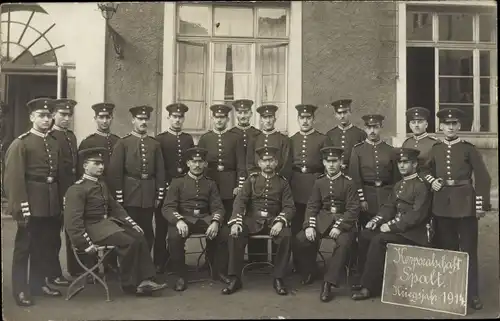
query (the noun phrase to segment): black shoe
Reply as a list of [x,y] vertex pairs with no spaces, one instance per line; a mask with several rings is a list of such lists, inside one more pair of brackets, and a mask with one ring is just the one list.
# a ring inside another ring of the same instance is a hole
[[31,292],[34,296],[38,296],[57,297],[62,296],[61,292],[59,290],[53,289],[46,285],[45,285]]
[[25,292],[21,292],[17,294],[16,293],[15,298],[16,304],[19,306],[25,306],[23,307],[31,306],[34,304],[31,298]]
[[168,284],[164,283],[157,283],[153,281],[149,280],[147,280],[142,282],[141,283],[137,288],[137,290],[141,289],[142,291],[146,291],[153,292],[161,290],[166,288]]
[[469,307],[475,310],[481,310],[483,308],[483,304],[480,299],[479,297],[475,296],[476,297],[472,297],[469,301]]
[[331,283],[327,282],[323,282],[322,286],[321,287],[320,300],[323,302],[328,302],[332,299],[331,292]]
[[174,290],[179,292],[182,291],[186,290],[187,286],[187,283],[185,279],[181,277],[179,278],[178,278],[175,284]]
[[309,285],[313,283],[314,283],[314,278],[313,274],[309,274],[301,280],[301,284],[304,285]]
[[287,289],[282,279],[278,278],[275,278],[273,282],[273,287],[278,295],[287,295],[288,293]]
[[236,277],[233,277],[227,287],[222,289],[222,294],[228,295],[233,293],[237,291],[242,288],[242,284],[240,279]]
[[53,279],[50,279],[46,278],[46,281],[47,285],[62,286],[68,286],[70,285],[70,281],[69,281],[65,278],[62,276],[60,276]]
[[215,279],[218,280],[219,280],[225,284],[229,285],[231,282],[232,281],[231,278],[226,275],[222,273],[219,273]]
[[365,300],[370,298],[371,296],[370,292],[369,290],[365,288],[361,288],[361,289],[359,292],[355,293],[352,294],[352,299],[355,300]]

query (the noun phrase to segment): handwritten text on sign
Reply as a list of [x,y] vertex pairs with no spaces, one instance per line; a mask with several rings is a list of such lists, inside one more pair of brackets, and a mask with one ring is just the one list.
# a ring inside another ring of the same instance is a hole
[[382,302],[420,308],[428,310],[464,315],[466,314],[467,296],[468,253],[405,245],[388,244],[386,256],[382,297]]

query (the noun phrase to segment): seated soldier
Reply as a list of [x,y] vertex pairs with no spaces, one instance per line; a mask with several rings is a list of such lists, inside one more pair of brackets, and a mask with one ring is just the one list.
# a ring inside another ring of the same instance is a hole
[[[190,169],[186,175],[173,179],[167,193],[167,196],[162,207],[162,213],[169,223],[168,230],[168,243],[173,270],[178,276],[174,289],[176,291],[183,291],[187,288],[186,276],[187,270],[185,262],[184,246],[187,239],[192,233],[204,233],[207,238],[207,249],[211,242],[216,242],[218,249],[215,260],[211,264],[215,271],[222,271],[227,262],[227,248],[217,245],[221,243],[219,230],[224,220],[224,210],[215,181],[203,175],[207,164],[206,160],[207,150],[198,147],[186,149],[187,165]],[[224,275],[218,275],[224,281],[228,281]]]
[[311,284],[317,269],[316,262],[317,249],[321,238],[328,236],[334,240],[333,252],[331,257],[328,261],[319,299],[324,302],[328,302],[331,297],[331,286],[337,288],[351,244],[355,236],[355,225],[360,211],[359,198],[356,188],[351,178],[341,172],[343,148],[326,147],[321,149],[326,175],[322,175],[317,178],[307,205],[304,223],[304,230],[298,233],[295,241],[300,254],[299,258],[300,270],[303,275],[302,284]]
[[155,267],[152,261],[147,243],[142,230],[128,215],[124,209],[112,196],[109,189],[102,179],[104,168],[104,156],[107,152],[106,148],[97,147],[80,150],[79,155],[83,162],[84,173],[81,179],[69,188],[65,196],[64,222],[66,230],[74,247],[83,250],[87,253],[95,253],[98,246],[115,245],[119,260],[121,285],[124,292],[129,294],[144,295],[150,295],[155,291],[165,288],[167,284],[158,284],[153,281],[155,274]]
[[366,224],[366,228],[360,233],[359,244],[360,261],[359,266],[362,272],[361,284],[356,287],[361,291],[353,293],[352,300],[363,300],[381,294],[387,242],[388,243],[403,244],[425,246],[429,245],[426,225],[429,218],[429,209],[431,202],[430,192],[425,183],[417,174],[419,150],[407,148],[396,148],[398,169],[404,178],[395,184],[388,200],[381,208],[376,216]]
[[222,290],[222,294],[231,294],[242,287],[241,277],[244,261],[244,254],[249,235],[270,235],[278,246],[274,262],[274,279],[273,286],[278,295],[287,295],[288,291],[283,281],[290,256],[291,246],[291,236],[290,223],[295,211],[294,202],[289,184],[284,178],[276,174],[275,170],[278,163],[276,156],[279,150],[274,147],[261,147],[255,151],[259,158],[258,162],[261,172],[252,174],[244,183],[235,200],[232,216],[228,223],[230,227],[225,229],[224,234],[228,233],[232,236],[228,238],[229,254],[228,273],[231,279],[229,285]]

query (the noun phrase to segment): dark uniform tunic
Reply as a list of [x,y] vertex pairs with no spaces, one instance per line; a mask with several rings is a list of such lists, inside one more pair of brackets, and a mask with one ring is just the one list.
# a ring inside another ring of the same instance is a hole
[[[229,259],[228,274],[239,277],[242,271],[245,246],[248,240],[248,235],[261,235],[269,234],[271,227],[277,222],[283,222],[283,228],[279,235],[272,240],[278,245],[275,261],[274,278],[281,278],[285,276],[290,256],[291,244],[291,236],[290,223],[295,213],[295,209],[292,195],[290,187],[286,179],[278,175],[266,176],[262,172],[261,174],[253,173],[244,183],[242,189],[236,197],[232,215],[228,223],[229,227],[234,224],[238,224],[242,226],[243,230],[242,235],[236,238],[232,237],[229,238]],[[225,232],[229,234],[229,229]]]
[[7,150],[3,185],[8,201],[7,212],[11,214],[15,220],[23,220],[23,213],[31,213],[27,227],[18,226],[14,247],[12,274],[13,291],[15,295],[21,292],[29,293],[27,276],[28,262],[30,260],[30,285],[33,290],[45,285],[45,277],[49,277],[52,273],[52,266],[58,257],[57,245],[60,240],[60,223],[63,195],[59,180],[64,173],[61,163],[62,153],[58,143],[53,136],[32,129],[15,139]]
[[[429,166],[431,173],[426,178],[431,185],[436,178],[441,178],[443,187],[437,192],[433,192],[432,212],[436,219],[436,231],[437,245],[442,248],[455,251],[460,250],[469,253],[469,284],[468,296],[472,297],[478,295],[478,267],[477,263],[478,225],[476,214],[476,210],[490,210],[490,197],[491,179],[480,153],[474,145],[459,138],[450,141],[445,140],[434,145],[429,156]],[[474,186],[471,180],[474,173]]]
[[[155,276],[155,270],[148,249],[147,242],[142,234],[135,232],[130,228],[137,225],[118,202],[113,198],[105,182],[84,174],[82,178],[69,188],[66,194],[66,204],[64,213],[65,219],[65,227],[70,237],[73,246],[82,251],[94,244],[99,245],[115,245],[119,256],[122,285],[130,285],[137,286],[141,281]],[[119,243],[113,242],[118,234],[126,234],[131,242]]]
[[[368,204],[368,216],[374,216],[378,211],[380,207],[388,198],[393,185],[401,178],[393,152],[393,147],[382,141],[375,143],[366,139],[365,141],[354,146],[350,158],[349,172],[355,183],[361,201],[366,201]],[[367,215],[362,213],[360,224],[365,225],[368,219]]]
[[405,148],[411,148],[416,149],[420,151],[418,158],[418,163],[419,165],[418,170],[422,179],[429,174],[429,168],[427,168],[428,164],[429,155],[433,145],[439,141],[437,139],[431,136],[427,133],[424,133],[420,135],[414,135],[408,138],[403,142],[402,147]]
[[[185,242],[187,238],[182,238],[178,231],[176,225],[179,220],[183,220],[188,226],[189,230],[189,234],[196,233],[205,233],[209,225],[214,221],[219,222],[219,229],[222,225],[224,220],[224,210],[216,184],[213,180],[203,175],[198,177],[188,172],[188,174],[178,178],[174,178],[167,192],[167,196],[162,207],[162,213],[169,223],[168,232],[168,239],[173,269],[179,276],[185,276],[186,272],[184,248]],[[223,255],[226,251],[220,247],[218,254]],[[219,242],[221,234],[219,231],[216,242]],[[207,242],[214,242],[208,239]],[[219,257],[217,259],[220,265]]]
[[260,169],[258,166],[258,157],[255,152],[256,149],[267,146],[277,147],[280,150],[277,156],[278,164],[276,171],[279,175],[287,179],[291,178],[292,162],[290,147],[290,139],[285,135],[274,129],[274,130],[268,132],[264,131],[258,134],[255,138],[250,140],[247,149],[247,174],[255,173],[255,172],[259,173]]
[[360,209],[358,193],[354,184],[351,178],[340,172],[333,176],[322,175],[315,181],[309,201],[307,205],[306,218],[303,224],[304,229],[311,227],[315,229],[317,233],[315,242],[309,242],[306,237],[304,230],[299,233],[296,238],[299,250],[299,260],[301,267],[301,272],[306,275],[314,273],[317,251],[316,253],[317,245],[323,237],[328,236],[332,228],[340,229],[342,232],[336,240],[336,247],[333,254],[329,260],[323,281],[338,285],[346,258],[356,230],[354,228],[359,216]]
[[[157,135],[156,139],[159,143],[164,157],[165,173],[165,188],[167,191],[173,178],[180,177],[184,175],[188,171],[187,160],[185,153],[187,149],[194,147],[193,137],[189,134],[181,131],[174,131],[168,128],[166,131]],[[166,240],[168,228],[168,223],[162,214],[161,206],[155,210],[155,237],[153,253],[155,266],[164,266],[168,260],[169,256],[166,245]]]
[[[245,162],[246,164],[247,151],[248,145],[250,140],[254,139],[261,131],[253,126],[249,126],[245,127],[239,125],[235,125],[230,131],[236,133],[242,139],[243,143],[245,158]],[[247,177],[246,175],[245,178]]]
[[346,126],[338,125],[333,128],[326,133],[326,135],[328,138],[327,144],[330,146],[334,146],[343,148],[345,150],[342,159],[342,166],[345,171],[348,172],[349,161],[353,146],[365,140],[367,136],[365,131],[356,126],[355,127],[352,123]]
[[151,248],[154,241],[154,237],[152,227],[152,218],[156,199],[161,201],[164,197],[165,183],[165,174],[164,161],[159,142],[152,137],[147,135],[141,135],[135,132],[133,132],[118,140],[114,148],[110,161],[109,177],[118,202],[122,203],[129,214],[139,225],[143,230]]
[[[359,243],[360,259],[359,263],[362,269],[366,266],[361,277],[361,285],[369,290],[373,296],[381,292],[386,249],[387,243],[406,244],[410,244],[422,246],[429,246],[426,225],[429,218],[429,209],[431,202],[430,192],[422,179],[416,173],[405,177],[394,185],[391,195],[380,209],[377,216],[372,219],[378,226],[374,231],[366,229],[361,232]],[[391,232],[380,232],[379,228],[383,223],[387,223]]]

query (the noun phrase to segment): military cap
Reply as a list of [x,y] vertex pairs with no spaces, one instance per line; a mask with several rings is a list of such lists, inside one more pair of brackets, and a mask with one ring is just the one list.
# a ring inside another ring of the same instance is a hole
[[232,108],[232,107],[229,106],[224,104],[215,104],[211,106],[210,107],[211,111],[214,116],[224,116],[224,117],[228,115]]
[[399,160],[414,160],[414,161],[418,160],[418,157],[420,153],[420,151],[416,149],[410,148],[395,148],[394,150],[396,154],[396,158]]
[[326,146],[328,147],[325,147],[320,150],[322,158],[326,160],[336,160],[340,159],[343,153],[344,153],[344,149],[340,147],[330,146]]
[[304,104],[300,104],[295,106],[296,110],[297,109],[299,117],[300,116],[313,116],[318,107],[313,105]]
[[271,146],[262,146],[264,147],[257,148],[255,151],[259,157],[259,158],[263,159],[266,156],[276,157],[277,154],[279,150],[278,148]]
[[430,114],[429,110],[427,108],[421,107],[412,107],[406,111],[406,113],[408,121],[420,119],[421,120],[426,120],[429,118]]
[[440,120],[440,122],[451,122],[460,121],[465,115],[463,111],[459,109],[453,108],[444,108],[446,109],[439,110],[436,115]]
[[184,114],[190,109],[185,104],[181,103],[173,103],[166,106],[166,109],[169,113],[171,115],[175,113],[175,114],[179,114],[180,116],[184,116]]
[[101,102],[103,103],[98,103],[91,106],[91,108],[95,111],[95,115],[108,115],[112,114],[115,107],[116,106],[112,103],[111,103]]
[[382,121],[386,118],[382,115],[376,114],[368,114],[370,115],[366,115],[362,116],[363,121],[364,121],[366,126],[381,124],[382,124]]
[[331,104],[334,108],[336,112],[342,112],[346,110],[349,110],[351,107],[352,100],[350,99],[341,99],[331,103]]
[[252,105],[254,104],[253,100],[247,99],[240,99],[233,101],[233,103],[232,104],[235,110],[251,110]]
[[54,103],[54,111],[63,110],[73,112],[75,105],[76,107],[77,102],[75,100],[64,98],[60,98],[62,99],[57,99],[53,101]]
[[104,159],[104,155],[108,153],[107,149],[103,147],[92,147],[94,148],[89,148],[80,150],[78,153],[79,157],[83,160],[94,160],[101,161]]
[[279,106],[267,104],[269,105],[263,105],[257,108],[256,111],[262,116],[267,116],[269,115],[273,116],[275,115],[277,110],[278,110],[278,107]]
[[145,105],[141,106],[138,106],[130,108],[129,110],[133,117],[138,117],[136,116],[144,115],[148,117],[149,119],[151,112],[152,114],[153,108],[150,106]]
[[200,158],[203,160],[205,160],[208,153],[208,150],[204,148],[198,147],[193,147],[186,150],[186,155],[189,160],[196,158]]
[[37,111],[46,111],[52,113],[54,110],[54,104],[53,99],[47,98],[38,98],[32,100],[28,102],[26,106],[27,106],[30,112]]

